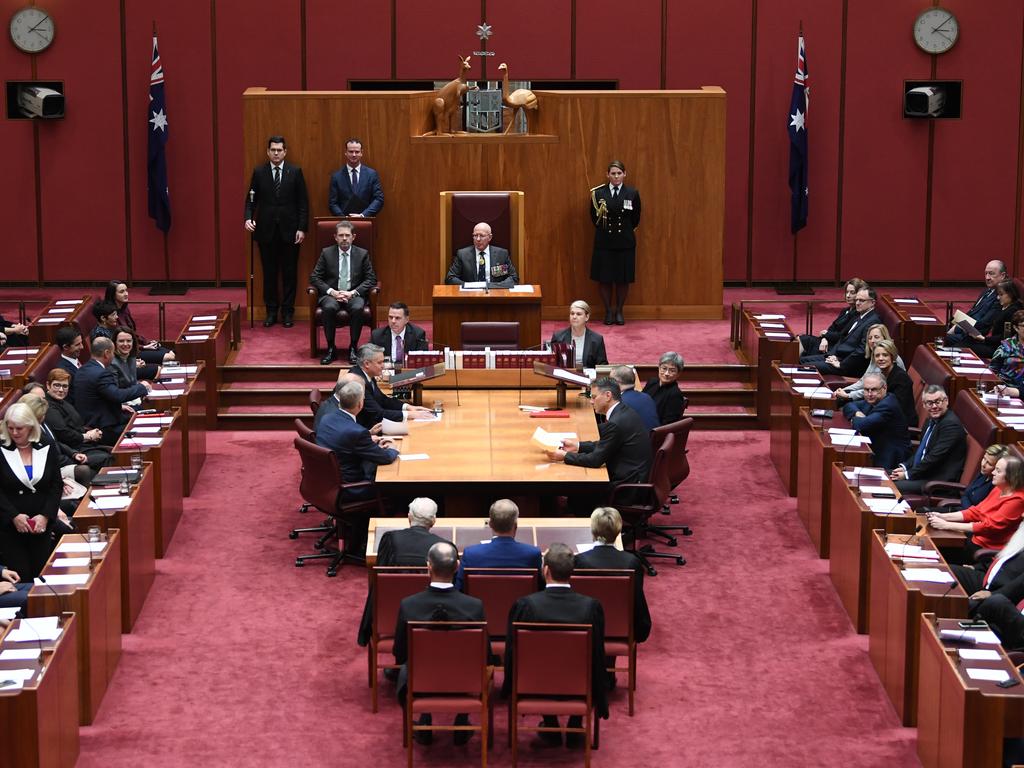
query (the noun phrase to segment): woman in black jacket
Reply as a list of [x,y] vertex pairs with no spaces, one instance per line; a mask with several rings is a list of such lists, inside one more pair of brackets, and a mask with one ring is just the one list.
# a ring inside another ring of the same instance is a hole
[[643,391],[654,399],[661,426],[680,420],[686,405],[686,400],[676,383],[684,365],[683,359],[678,353],[669,351],[663,354],[659,361],[658,377],[647,382]]

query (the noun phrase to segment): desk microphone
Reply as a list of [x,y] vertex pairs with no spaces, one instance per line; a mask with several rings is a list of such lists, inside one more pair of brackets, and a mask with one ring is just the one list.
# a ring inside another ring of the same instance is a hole
[[[63,627],[64,619],[64,614],[66,611],[66,604],[64,600],[66,596],[59,593],[48,583],[43,575],[39,574],[36,578],[56,597],[58,604],[58,627]],[[40,646],[40,652],[42,652],[42,640],[33,627],[33,631],[37,636]]]
[[[522,375],[524,364],[523,356],[520,354],[518,362],[518,387],[519,391],[518,404],[520,406],[522,405],[523,383],[523,377]],[[542,342],[539,344],[519,350],[524,353],[527,352],[543,350],[547,348],[547,342]]]

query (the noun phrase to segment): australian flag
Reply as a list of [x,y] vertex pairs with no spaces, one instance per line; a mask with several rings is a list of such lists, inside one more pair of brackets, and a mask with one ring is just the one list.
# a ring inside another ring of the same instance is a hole
[[798,40],[798,55],[789,113],[788,135],[790,144],[789,167],[789,185],[791,192],[791,230],[794,234],[806,226],[808,214],[808,144],[806,119],[809,103],[809,81],[804,38],[801,31]]
[[154,33],[153,39],[148,116],[148,162],[147,166],[148,208],[149,216],[155,220],[157,228],[166,233],[171,227],[171,214],[165,152],[165,147],[168,137],[168,124],[165,101],[164,75],[158,50],[157,37]]

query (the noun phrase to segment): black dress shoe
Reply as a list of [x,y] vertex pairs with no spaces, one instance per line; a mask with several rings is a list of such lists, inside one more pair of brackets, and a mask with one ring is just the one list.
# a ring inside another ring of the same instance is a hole
[[284,328],[290,328],[294,326],[294,320],[292,315],[284,315],[282,319],[282,324]]
[[[459,746],[467,744],[473,734],[473,731],[466,730],[462,731],[454,731],[453,740],[454,745]],[[461,726],[468,726],[470,723],[468,714],[460,713],[455,717],[454,725]]]
[[[433,738],[433,731],[414,731],[414,738],[417,743],[421,745],[428,746],[432,744]],[[417,722],[417,725],[432,725],[432,716],[428,713],[422,714]]]
[[622,310],[617,310],[615,316],[615,324],[620,325],[620,326],[625,324],[623,315]]
[[264,328],[268,328],[276,324],[277,320],[276,314],[268,314],[266,318],[263,323]]
[[615,324],[614,312],[609,309],[606,313],[604,320],[604,325],[611,325]]
[[320,361],[321,365],[328,365],[332,363],[335,359],[336,351],[334,347],[329,347],[326,352],[326,354],[322,357]]

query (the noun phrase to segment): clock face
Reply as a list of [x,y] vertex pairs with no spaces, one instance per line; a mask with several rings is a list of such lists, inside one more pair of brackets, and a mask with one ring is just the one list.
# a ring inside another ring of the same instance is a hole
[[914,39],[919,48],[927,53],[936,54],[947,52],[956,43],[959,33],[959,25],[955,16],[947,10],[935,7],[924,11],[918,16],[913,29]]
[[37,53],[46,49],[53,42],[55,31],[54,21],[48,13],[36,7],[27,7],[15,13],[10,21],[10,35],[13,43],[21,50],[28,53]]

